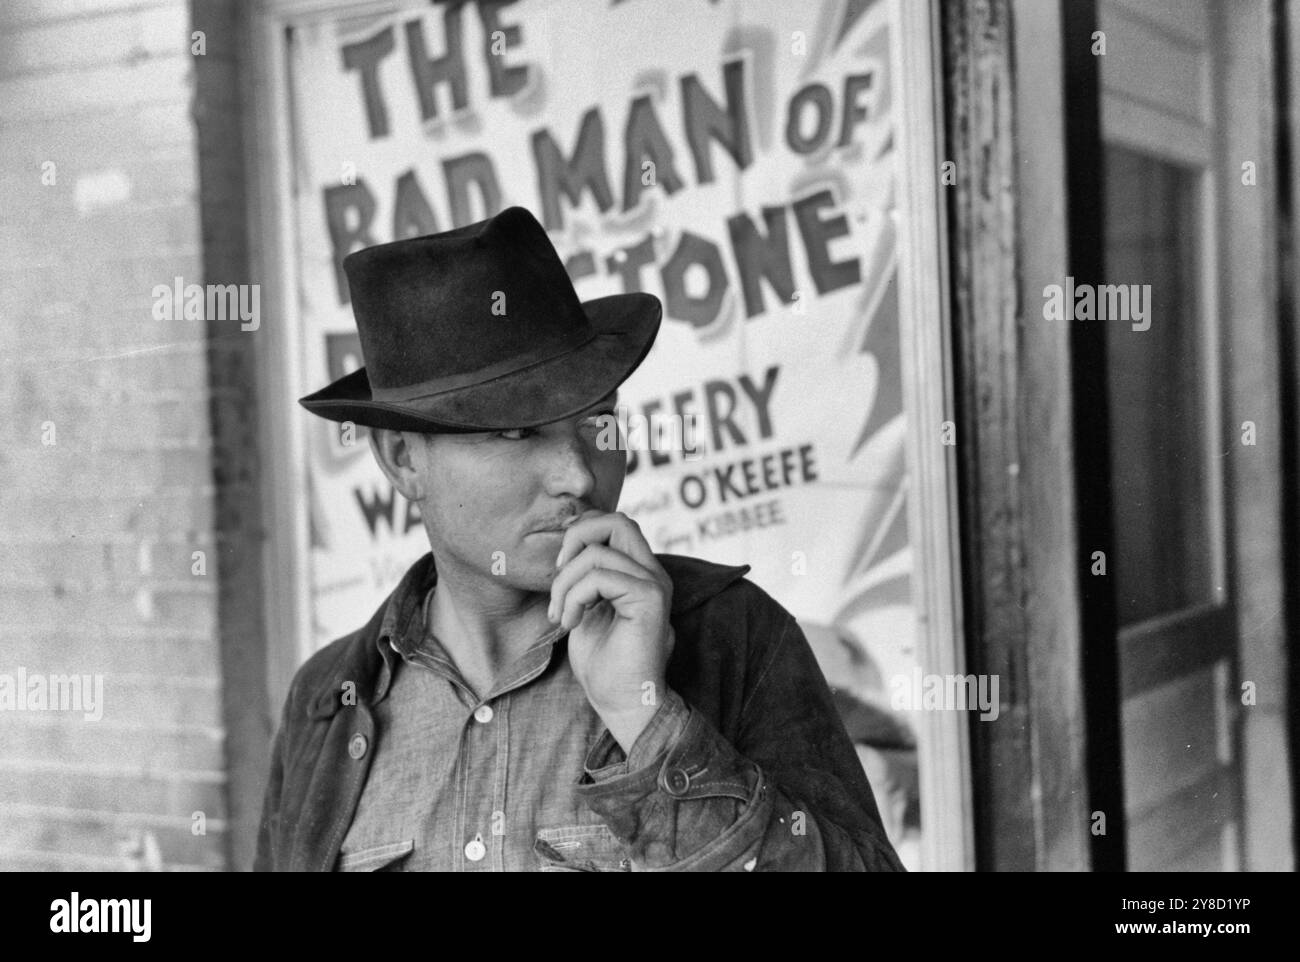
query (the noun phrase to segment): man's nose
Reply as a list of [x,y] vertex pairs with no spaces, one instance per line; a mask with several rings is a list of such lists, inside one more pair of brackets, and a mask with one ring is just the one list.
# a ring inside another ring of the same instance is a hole
[[591,452],[582,438],[575,432],[558,432],[547,448],[547,464],[546,473],[547,493],[555,497],[564,496],[586,499],[596,487],[596,478],[590,464]]

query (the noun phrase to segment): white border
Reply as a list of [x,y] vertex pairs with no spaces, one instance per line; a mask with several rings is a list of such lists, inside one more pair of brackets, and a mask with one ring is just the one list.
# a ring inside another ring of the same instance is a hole
[[[904,406],[908,413],[909,521],[913,542],[919,660],[923,673],[965,674],[955,447],[940,444],[942,422],[955,421],[946,229],[940,187],[940,136],[943,114],[938,0],[922,3],[893,0],[904,56],[898,72],[904,120],[895,130],[900,152],[900,208],[910,217],[900,218],[899,281]],[[923,869],[934,871],[974,871],[975,865],[974,826],[968,716],[966,712],[919,712],[921,748],[919,762]]]
[[286,15],[269,15],[263,2],[254,17],[252,58],[258,99],[254,107],[255,183],[249,193],[250,223],[257,226],[252,242],[254,271],[270,321],[260,331],[267,343],[259,353],[263,498],[266,514],[266,584],[264,610],[267,635],[268,684],[273,711],[282,705],[294,672],[310,653],[311,603],[309,509],[306,437],[296,398],[302,395],[300,328],[294,212],[290,103],[285,44]]

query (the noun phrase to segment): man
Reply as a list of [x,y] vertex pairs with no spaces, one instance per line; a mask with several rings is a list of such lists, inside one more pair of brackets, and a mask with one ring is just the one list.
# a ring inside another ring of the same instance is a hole
[[369,426],[373,455],[397,491],[419,506],[431,547],[364,627],[315,654],[294,677],[277,736],[255,867],[297,870],[900,870],[865,776],[805,638],[793,618],[736,568],[652,552],[634,521],[616,512],[627,455],[603,433],[620,385],[647,355],[659,327],[661,307],[654,296],[635,292],[581,303],[542,226],[524,209],[512,208],[486,221],[449,232],[372,247],[344,260],[366,366],[301,401],[314,414]]

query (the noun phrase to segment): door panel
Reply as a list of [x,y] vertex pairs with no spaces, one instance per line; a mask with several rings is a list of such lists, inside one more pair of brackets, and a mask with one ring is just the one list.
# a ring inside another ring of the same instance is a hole
[[1205,455],[1212,421],[1205,407],[1206,385],[1201,299],[1196,282],[1201,215],[1197,198],[1202,172],[1125,148],[1106,148],[1106,269],[1110,282],[1150,285],[1151,324],[1146,331],[1118,325],[1108,332],[1108,387],[1111,400],[1112,487],[1117,538],[1115,566],[1122,575],[1116,600],[1118,621],[1123,627],[1214,600],[1211,526],[1215,517],[1208,504],[1212,466]]
[[1103,0],[1098,7],[1107,50],[1100,59],[1105,170],[1105,279],[1108,284],[1148,285],[1150,318],[1133,324],[1108,319],[1106,332],[1114,538],[1111,569],[1119,628],[1122,743],[1129,868],[1133,870],[1224,870],[1238,867],[1240,776],[1234,707],[1238,649],[1229,571],[1222,407],[1221,314],[1215,277],[1232,255],[1217,221],[1223,134],[1216,126],[1218,77],[1213,35],[1219,10],[1206,0],[1182,0],[1177,4]]

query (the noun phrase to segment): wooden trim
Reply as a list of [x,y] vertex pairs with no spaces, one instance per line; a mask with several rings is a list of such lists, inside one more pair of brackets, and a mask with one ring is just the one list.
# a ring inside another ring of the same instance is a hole
[[[979,673],[998,675],[1002,708],[996,722],[971,722],[977,831],[977,865],[983,869],[1036,869],[1041,865],[1043,811],[1038,790],[1040,766],[1036,753],[1029,626],[1024,601],[1029,589],[1026,578],[1023,497],[1023,449],[1019,274],[1021,196],[1015,154],[1012,1],[970,1],[944,5],[948,151],[958,170],[957,185],[950,191],[949,220],[957,391],[959,478],[969,666]],[[1051,167],[1060,149],[1049,136],[1039,160]],[[1045,211],[1039,222],[1060,222]]]
[[[917,580],[919,661],[925,673],[966,674],[961,613],[960,557],[954,448],[939,443],[943,422],[953,419],[952,347],[946,312],[948,283],[940,187],[939,120],[942,116],[942,86],[939,71],[938,1],[925,3],[903,2],[895,7],[905,57],[897,69],[908,123],[899,128],[901,207],[907,216],[899,226],[900,302],[902,317],[902,382],[910,422],[907,438],[911,485],[907,501]],[[974,825],[969,737],[964,716],[954,712],[924,712],[920,714],[920,791],[922,815],[922,866],[929,871],[969,871],[975,868]]]
[[1233,604],[1235,597],[1229,590],[1233,567],[1230,541],[1231,511],[1229,504],[1228,464],[1225,457],[1226,439],[1236,432],[1225,432],[1227,401],[1223,318],[1228,315],[1221,300],[1221,278],[1225,265],[1222,255],[1224,232],[1217,205],[1225,178],[1221,173],[1222,143],[1215,147],[1216,160],[1202,172],[1197,216],[1203,226],[1199,265],[1201,280],[1198,290],[1202,343],[1201,362],[1204,366],[1207,391],[1204,401],[1206,425],[1202,454],[1207,470],[1206,508],[1210,542],[1212,590],[1215,603]]
[[1147,4],[1150,0],[1114,0],[1117,7],[1121,8],[1126,17],[1157,33],[1175,43],[1190,45],[1199,43],[1204,36],[1212,32],[1209,23],[1198,24],[1194,22],[1200,11],[1188,4],[1188,9],[1180,10],[1180,16],[1176,19],[1162,19],[1154,14]]
[[999,675],[1002,706],[997,722],[971,724],[973,779],[977,829],[977,866],[982,869],[1032,869],[1036,864],[1036,810],[1029,787],[1033,781],[1032,748],[1028,719],[1026,631],[1018,601],[1022,594],[1020,566],[1009,564],[1018,548],[1016,486],[1008,477],[1008,466],[1018,463],[1018,423],[1015,412],[1016,245],[1012,106],[1010,2],[999,0],[991,3],[957,2],[944,5],[946,123],[948,154],[959,173],[948,204],[957,398],[957,431],[968,666],[978,673]]
[[[1088,801],[1092,811],[1107,813],[1107,833],[1090,836],[1092,869],[1102,871],[1123,871],[1127,855],[1122,754],[1121,694],[1116,608],[1112,578],[1091,576],[1088,560],[1099,550],[1113,561],[1114,553],[1108,378],[1107,324],[1072,324],[1070,338],[1076,511],[1074,520],[1083,539],[1074,567],[1079,579],[1080,627],[1082,632],[1083,704],[1087,736],[1086,754]],[[1067,157],[1068,231],[1068,273],[1077,283],[1104,284],[1104,203],[1099,58],[1091,52],[1091,39],[1098,26],[1097,0],[1061,0],[1065,74],[1064,83],[1065,148]]]
[[[1282,491],[1294,493],[1283,501],[1282,525],[1285,637],[1294,638],[1300,633],[1300,499],[1293,494],[1300,490],[1300,250],[1296,210],[1300,200],[1300,62],[1300,0],[1273,0],[1278,123],[1284,125],[1277,137],[1279,183],[1277,210],[1280,223],[1277,239],[1279,270],[1278,338],[1281,378],[1282,423],[1289,426],[1282,444]],[[1287,661],[1283,735],[1288,747],[1290,782],[1291,839],[1293,852],[1300,851],[1300,820],[1294,817],[1300,809],[1300,711],[1300,658],[1293,650]],[[1278,867],[1294,865],[1294,855]],[[1247,789],[1247,803],[1251,801],[1252,790]]]
[[[1078,328],[1042,319],[1043,287],[1063,283],[1069,274],[1097,280],[1098,112],[1096,77],[1072,87],[1066,41],[1095,10],[1031,0],[958,0],[944,5],[948,144],[960,175],[949,201],[954,329],[957,365],[960,480],[968,652],[975,671],[999,674],[1003,711],[996,723],[971,722],[979,868],[1001,870],[1076,870],[1116,863],[1106,852],[1123,852],[1123,812],[1118,747],[1119,703],[1111,623],[1110,657],[1096,658],[1090,626],[1105,631],[1105,618],[1085,620],[1085,600],[1106,612],[1109,584],[1086,584],[1092,550],[1110,550],[1108,504],[1095,496],[1110,484],[1106,462],[1078,464],[1080,440],[1092,451],[1106,434],[1079,434],[1080,415],[1093,422],[1098,385],[1081,370],[1080,349],[1095,364],[1097,347],[1078,339]],[[1108,676],[1113,698],[1096,739],[1085,705],[1087,686]],[[1104,804],[1109,834],[1098,848],[1090,815]],[[1079,253],[1091,231],[1093,264]],[[1079,526],[1079,518],[1105,518],[1101,528]],[[1085,114],[1082,128],[1073,129],[1077,110]],[[1092,210],[1080,204],[1080,196],[1094,199]]]
[[268,689],[276,720],[294,672],[309,653],[310,600],[309,511],[303,415],[295,400],[301,395],[300,346],[292,182],[292,135],[285,49],[287,38],[285,20],[259,11],[253,22],[253,57],[255,84],[259,92],[253,136],[256,159],[250,199],[250,223],[256,226],[252,254],[255,279],[261,283],[267,323],[263,325],[259,391],[265,415],[261,420],[268,585],[265,593],[268,646]]
[[1212,152],[1206,141],[1205,127],[1182,118],[1176,118],[1114,92],[1108,92],[1103,106],[1108,130],[1107,142],[1118,145],[1183,166],[1209,167],[1213,160]]
[[[1286,504],[1295,491],[1284,487],[1286,411],[1283,396],[1284,363],[1280,356],[1278,294],[1284,267],[1277,261],[1279,231],[1276,97],[1271,3],[1267,0],[1241,0],[1220,18],[1218,51],[1223,61],[1221,97],[1230,108],[1223,113],[1225,163],[1233,162],[1219,212],[1226,246],[1240,251],[1250,245],[1242,267],[1226,264],[1221,276],[1224,315],[1228,423],[1233,430],[1225,440],[1229,478],[1229,557],[1233,569],[1229,592],[1238,617],[1239,656],[1237,678],[1258,684],[1256,704],[1243,707],[1236,689],[1233,701],[1238,720],[1243,814],[1242,852],[1247,869],[1289,870],[1295,866],[1295,852],[1282,843],[1296,832],[1290,796],[1296,772],[1283,761],[1289,696],[1276,681],[1288,672],[1288,638],[1285,545]],[[1252,447],[1240,445],[1240,424],[1245,420],[1276,424],[1278,429]],[[1241,159],[1257,159],[1261,177],[1249,188],[1240,185]]]
[[1228,659],[1235,663],[1237,656],[1235,617],[1231,607],[1207,604],[1120,630],[1119,634],[1123,669],[1122,698],[1128,699],[1176,678],[1211,667],[1217,660]]
[[978,869],[1033,869],[1036,859],[1030,734],[1027,719],[1025,630],[1018,602],[1021,592],[1019,568],[1008,563],[1017,545],[1015,485],[1008,482],[1007,466],[1017,463],[1018,428],[1014,408],[1017,243],[1011,125],[1010,2],[999,0],[984,4],[959,0],[943,5],[946,154],[956,167],[957,183],[949,189],[948,226],[950,245],[959,493],[968,667],[978,673],[999,675],[1001,708],[997,722],[970,724]]

